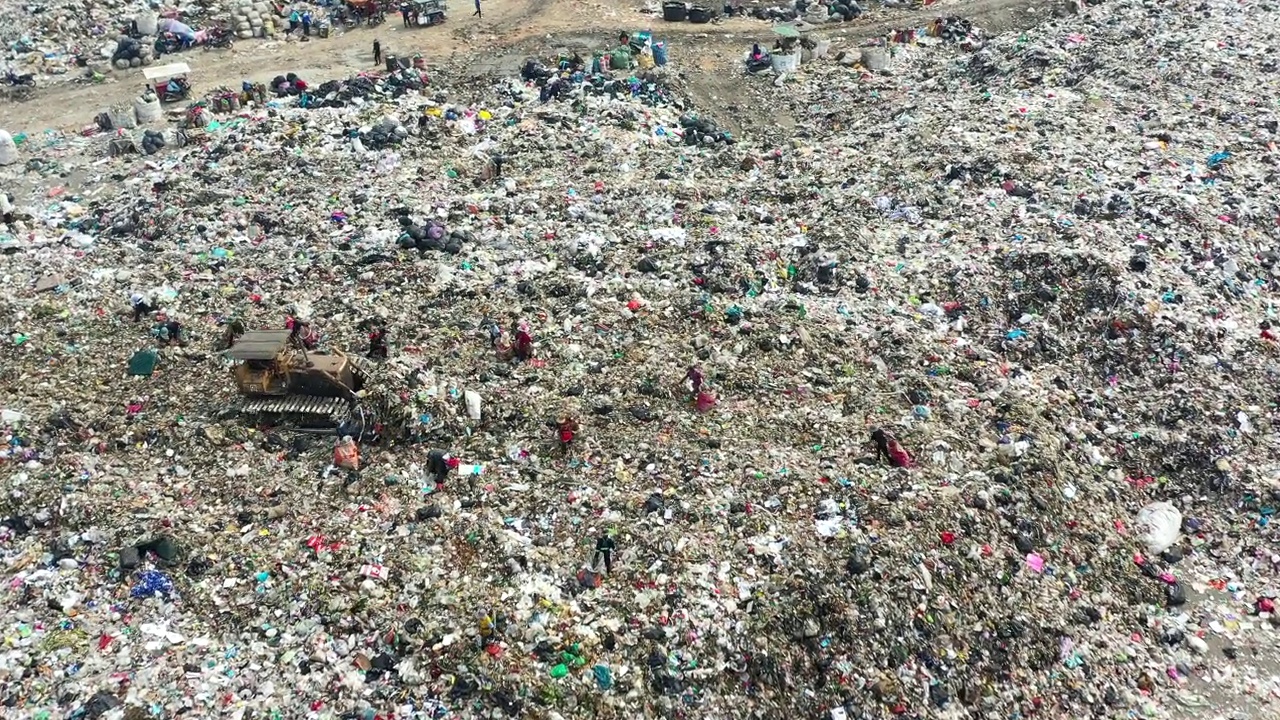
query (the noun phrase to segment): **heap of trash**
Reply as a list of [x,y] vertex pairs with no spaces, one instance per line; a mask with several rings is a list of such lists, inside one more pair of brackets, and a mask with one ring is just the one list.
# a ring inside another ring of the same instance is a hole
[[[339,101],[308,105],[309,86],[195,126],[171,141],[152,126],[98,135],[25,135],[3,182],[3,467],[3,717],[687,717],[1264,716],[1275,708],[1280,555],[1271,549],[1280,478],[1274,452],[1280,183],[1274,54],[1280,9],[1234,3],[1118,0],[962,51],[953,44],[888,46],[881,68],[817,59],[775,81],[744,75],[742,97],[788,123],[734,136],[683,96],[671,70],[609,70],[583,58],[512,68],[512,77],[480,81],[443,66],[425,87],[385,93],[386,76],[315,86]],[[151,154],[105,152],[130,131]]]

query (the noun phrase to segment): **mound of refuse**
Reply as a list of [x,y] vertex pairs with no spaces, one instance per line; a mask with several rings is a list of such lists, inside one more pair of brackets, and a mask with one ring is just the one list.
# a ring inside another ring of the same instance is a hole
[[[154,129],[134,129],[147,153],[103,154],[125,134],[26,137],[3,174],[5,345],[2,554],[9,572],[1,679],[14,717],[244,716],[300,717],[1172,717],[1188,708],[1262,715],[1280,688],[1272,674],[1280,559],[1270,550],[1280,471],[1272,449],[1280,336],[1274,316],[1280,219],[1274,56],[1280,9],[1248,4],[1116,1],[966,47],[973,23],[941,21],[932,42],[853,48],[786,73],[741,77],[743,99],[793,123],[740,134],[680,94],[678,73],[609,70],[603,62],[524,63],[522,75],[479,83],[433,68],[430,87],[376,74],[305,88],[168,142]],[[283,398],[251,397],[289,367],[328,372],[332,397],[288,401],[348,409],[337,431],[308,432],[260,409]],[[272,343],[235,345],[248,330],[288,328]]]

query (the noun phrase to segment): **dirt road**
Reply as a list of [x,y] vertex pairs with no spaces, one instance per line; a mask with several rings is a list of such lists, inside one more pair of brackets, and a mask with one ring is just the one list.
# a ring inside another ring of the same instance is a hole
[[[703,100],[719,105],[731,95],[740,75],[735,69],[739,50],[752,40],[773,41],[767,22],[737,17],[713,25],[667,24],[638,10],[582,0],[496,0],[485,2],[483,20],[470,16],[471,4],[455,0],[449,21],[440,27],[403,29],[395,16],[380,28],[356,28],[325,40],[243,41],[230,51],[195,51],[165,58],[190,64],[197,91],[218,86],[238,87],[243,80],[264,81],[290,71],[316,82],[372,69],[372,41],[379,39],[385,53],[405,55],[420,54],[432,65],[449,62],[479,72],[514,71],[522,55],[560,46],[593,49],[611,44],[620,28],[660,27],[661,34],[669,39],[679,67],[691,75],[692,87],[705,89]],[[40,132],[48,128],[81,127],[110,105],[131,99],[142,86],[141,70],[112,72],[105,83],[93,85],[67,83],[38,89],[33,100],[0,106],[0,126],[11,131]],[[1028,22],[1040,15],[1028,14],[1029,0],[982,0],[946,3],[917,11],[876,11],[863,20],[830,27],[838,45],[876,36],[898,27],[916,26],[940,14],[962,13],[979,21],[992,20],[1004,25],[1012,18]]]

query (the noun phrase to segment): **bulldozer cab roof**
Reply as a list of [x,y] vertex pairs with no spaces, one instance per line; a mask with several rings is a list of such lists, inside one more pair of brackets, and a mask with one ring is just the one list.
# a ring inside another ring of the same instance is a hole
[[332,374],[340,371],[345,367],[347,362],[345,357],[338,355],[324,355],[315,353],[311,353],[307,355],[308,367]]
[[288,344],[290,334],[290,330],[256,330],[245,332],[227,353],[230,357],[237,360],[274,360]]

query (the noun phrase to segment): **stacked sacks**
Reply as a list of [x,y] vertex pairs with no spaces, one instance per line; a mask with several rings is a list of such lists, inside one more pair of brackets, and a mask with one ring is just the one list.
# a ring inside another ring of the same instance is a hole
[[232,13],[232,28],[238,39],[248,39],[252,37],[270,35],[274,33],[275,25],[275,20],[270,3],[245,0],[238,3]]
[[398,98],[412,91],[418,91],[425,87],[422,75],[413,69],[402,69],[388,75],[384,79],[384,88],[383,92],[393,98]]
[[425,85],[421,75],[412,69],[402,69],[391,73],[378,81],[368,76],[357,76],[343,80],[331,80],[320,85],[311,93],[316,99],[306,107],[345,107],[355,99],[370,100],[388,98],[395,99],[413,91],[420,91]]
[[797,2],[795,9],[774,7],[757,7],[751,11],[752,16],[758,19],[775,22],[788,22],[796,20],[801,12],[807,7],[807,3]]
[[840,0],[830,6],[830,20],[835,21],[848,21],[860,16],[863,12],[860,6],[853,0]]
[[958,43],[968,38],[974,29],[972,24],[968,19],[952,16],[941,21],[938,31],[938,36],[945,41],[951,43]]
[[121,35],[117,39],[117,46],[111,57],[111,61],[114,67],[121,70],[133,67],[138,67],[152,64],[152,50],[151,46],[131,37]]

